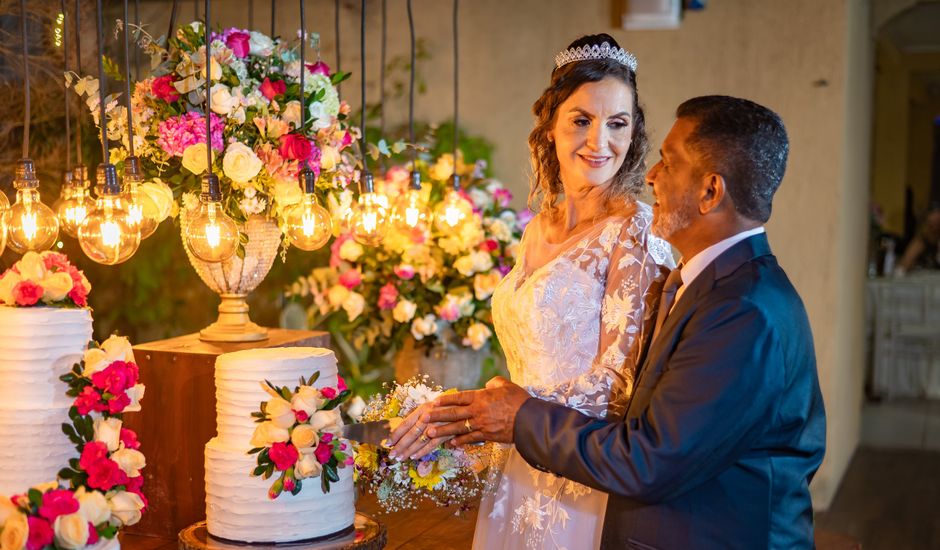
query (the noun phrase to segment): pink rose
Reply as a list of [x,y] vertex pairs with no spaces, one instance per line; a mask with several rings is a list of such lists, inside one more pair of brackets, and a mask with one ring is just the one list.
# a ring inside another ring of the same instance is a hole
[[79,502],[70,490],[64,489],[50,490],[42,495],[42,503],[39,508],[39,515],[53,523],[55,519],[61,515],[67,515],[78,511],[80,506]]
[[338,382],[337,385],[337,390],[341,392],[342,392],[348,389],[348,387],[343,377],[339,375],[337,375]]
[[250,46],[250,36],[248,33],[240,31],[237,31],[230,33],[226,39],[226,46],[228,46],[238,58],[245,58],[249,54]]
[[86,386],[77,397],[74,404],[80,415],[88,415],[91,411],[102,412],[107,408],[106,404],[102,402],[102,397],[100,393],[91,386]]
[[504,208],[509,205],[513,197],[512,193],[507,189],[496,189],[493,193],[494,200],[499,206]]
[[108,411],[112,414],[119,414],[123,412],[125,408],[130,405],[130,399],[126,392],[122,392],[111,399],[107,401]]
[[125,485],[127,491],[138,495],[141,499],[144,505],[141,511],[145,511],[148,505],[148,501],[142,491],[144,476],[137,476],[129,479]]
[[310,140],[300,134],[292,133],[281,136],[280,141],[279,153],[284,158],[296,160],[306,160],[312,163],[316,160],[318,166],[320,151]]
[[27,550],[40,550],[46,546],[53,544],[54,534],[52,527],[48,521],[38,517],[31,516],[27,518],[29,535],[26,546]]
[[180,97],[176,89],[173,85],[173,79],[171,74],[155,78],[151,83],[151,92],[155,97],[168,103],[176,102]]
[[31,306],[37,303],[41,298],[44,292],[41,286],[29,280],[22,280],[13,287],[13,296],[18,306]]
[[88,522],[89,531],[89,535],[86,544],[87,546],[91,546],[99,541],[99,536],[97,530],[92,522]]
[[330,67],[326,63],[319,59],[316,63],[306,65],[307,69],[313,74],[320,74],[326,76],[330,76]]
[[325,439],[327,435],[333,435],[331,434],[324,434],[324,435],[314,452],[316,458],[321,464],[325,464],[329,462],[332,456],[332,446]]
[[115,461],[106,458],[96,462],[88,473],[88,486],[95,489],[99,489],[106,492],[116,486],[121,485],[126,485],[129,480],[128,476]]
[[397,267],[394,270],[395,275],[404,280],[411,280],[415,276],[415,272],[414,268],[410,265],[406,264],[402,264]]
[[285,471],[294,466],[300,456],[295,446],[289,443],[281,442],[274,442],[268,453],[269,456],[279,471]]
[[380,289],[378,301],[378,307],[382,310],[390,310],[395,308],[399,294],[397,289],[394,284],[390,282],[385,285]]
[[140,448],[140,442],[138,441],[136,433],[130,429],[122,428],[120,431],[120,440],[124,445],[127,448],[136,450]]
[[309,418],[309,414],[304,411],[300,410],[293,410],[297,422],[302,423],[306,422]]
[[328,399],[332,399],[337,396],[337,390],[331,387],[326,387],[322,389],[321,388],[321,393],[324,397]]
[[128,364],[123,361],[115,361],[102,370],[91,375],[91,380],[93,385],[98,389],[113,395],[117,395],[124,392],[129,387],[133,386],[130,370],[125,366]]
[[278,80],[272,81],[266,77],[259,89],[263,96],[269,100],[273,100],[276,96],[284,94],[286,91],[286,83],[282,80]]
[[359,271],[351,268],[340,275],[339,280],[340,284],[350,290],[358,286],[362,281],[362,277]]
[[460,311],[457,303],[450,302],[441,308],[439,312],[441,319],[450,322],[456,321],[460,316]]
[[87,306],[87,289],[80,283],[75,285],[74,285],[70,292],[69,292],[68,296],[77,306],[82,307]]

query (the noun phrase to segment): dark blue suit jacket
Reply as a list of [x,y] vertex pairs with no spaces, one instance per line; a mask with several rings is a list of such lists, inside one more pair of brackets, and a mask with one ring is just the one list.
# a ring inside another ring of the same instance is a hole
[[514,428],[515,447],[532,466],[610,493],[602,544],[603,548],[774,548],[813,548],[813,514],[808,486],[822,460],[825,446],[825,417],[818,379],[811,331],[802,301],[771,253],[765,234],[758,234],[732,246],[703,271],[685,290],[641,361],[631,401],[624,419],[600,421],[554,403],[530,398],[519,411]]

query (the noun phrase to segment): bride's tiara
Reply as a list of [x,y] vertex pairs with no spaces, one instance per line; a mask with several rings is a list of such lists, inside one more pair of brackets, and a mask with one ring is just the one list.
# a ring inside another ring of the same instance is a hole
[[628,67],[634,72],[636,72],[637,66],[637,59],[633,54],[621,48],[614,48],[606,41],[599,45],[585,45],[580,47],[570,48],[555,55],[555,63],[556,69],[573,62],[596,59],[611,59],[620,63]]

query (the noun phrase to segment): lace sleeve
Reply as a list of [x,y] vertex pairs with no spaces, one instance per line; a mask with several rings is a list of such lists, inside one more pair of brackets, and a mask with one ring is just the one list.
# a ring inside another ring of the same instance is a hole
[[668,243],[649,234],[651,215],[648,208],[640,207],[636,214],[617,230],[616,226],[604,231],[591,251],[597,276],[605,279],[600,318],[598,350],[590,368],[581,375],[553,387],[529,388],[530,393],[539,398],[559,403],[594,417],[618,417],[623,415],[627,399],[632,392],[636,364],[646,331],[651,331],[662,285],[669,270],[674,264]]

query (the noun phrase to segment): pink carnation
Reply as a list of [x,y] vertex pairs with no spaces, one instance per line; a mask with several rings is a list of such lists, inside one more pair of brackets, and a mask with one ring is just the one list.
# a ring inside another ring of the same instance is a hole
[[398,290],[393,283],[388,283],[380,289],[378,301],[378,307],[382,310],[390,310],[395,308],[399,294]]
[[140,448],[140,443],[137,438],[137,434],[133,431],[129,429],[123,428],[120,431],[120,440],[124,445],[127,448],[136,450]]
[[108,459],[103,459],[94,465],[92,469],[88,472],[88,486],[94,489],[98,489],[106,492],[119,485],[126,485],[129,480],[128,476],[115,461]]
[[339,375],[337,375],[338,382],[337,385],[337,390],[341,392],[342,392],[348,389],[348,387],[343,377]]
[[326,76],[330,76],[330,67],[326,63],[319,59],[316,63],[306,65],[307,69],[313,74],[320,74]]
[[69,292],[68,296],[77,306],[82,307],[87,306],[87,289],[81,284],[76,284]]
[[404,280],[411,280],[415,276],[415,272],[414,268],[410,265],[406,264],[401,264],[394,269],[395,275]]
[[348,289],[352,289],[358,286],[362,281],[362,275],[357,269],[350,269],[341,274],[339,278],[339,283]]
[[92,384],[98,389],[113,395],[117,395],[125,392],[127,388],[132,387],[136,382],[136,374],[134,370],[128,367],[129,363],[122,361],[115,361],[104,369],[91,375]]
[[135,477],[129,478],[125,486],[127,491],[138,495],[141,499],[144,505],[141,511],[146,511],[146,509],[149,504],[147,499],[142,490],[144,480],[143,476],[137,476]]
[[309,414],[302,410],[293,410],[297,422],[302,423],[306,422],[309,418]]
[[[181,157],[186,148],[197,143],[205,143],[206,139],[205,118],[198,112],[189,112],[182,115],[169,118],[159,124],[157,145],[167,153],[173,156]],[[210,120],[212,127],[211,145],[214,150],[220,151],[224,150],[224,143],[223,134],[224,126],[223,122],[215,113],[211,113]]]
[[58,516],[74,513],[78,511],[80,506],[78,501],[70,490],[64,489],[50,490],[42,495],[42,503],[39,508],[39,515],[53,523]]
[[111,399],[107,402],[108,411],[112,414],[121,414],[130,404],[130,399],[126,392],[122,392]]
[[449,322],[453,322],[460,318],[460,311],[457,303],[450,302],[443,306],[439,310],[439,314],[442,319]]
[[79,463],[81,469],[87,471],[95,467],[101,461],[107,459],[108,455],[107,445],[104,442],[94,441],[85,444],[82,450]]
[[499,206],[504,208],[508,206],[511,201],[513,197],[512,193],[508,189],[501,188],[494,190],[493,195],[494,200]]
[[64,254],[52,252],[45,252],[42,257],[44,265],[47,270],[62,271],[69,271],[72,267],[67,258]]
[[286,83],[282,80],[271,81],[268,77],[266,77],[259,88],[259,90],[266,99],[271,100],[277,96],[286,93]]
[[41,298],[44,292],[42,287],[33,281],[27,280],[22,280],[13,287],[13,296],[18,306],[31,306],[37,303]]
[[74,405],[80,415],[88,415],[91,411],[102,412],[107,409],[107,405],[103,402],[101,394],[92,386],[86,386],[75,399]]
[[328,433],[323,435],[320,442],[314,452],[316,459],[322,464],[327,464],[332,456],[332,447],[328,441],[326,441],[327,436],[331,436],[333,435]]
[[269,456],[279,471],[285,471],[294,466],[300,456],[297,449],[293,444],[282,442],[274,442],[268,453]]
[[41,518],[33,516],[27,517],[28,525],[28,538],[26,546],[26,550],[39,550],[53,543],[54,535],[53,529],[49,522]]
[[173,79],[172,75],[166,75],[155,78],[151,81],[151,93],[157,98],[168,103],[176,102],[180,97],[179,93],[173,85]]
[[325,387],[320,390],[323,396],[328,399],[333,399],[337,394],[337,390],[331,387]]
[[86,544],[87,546],[91,546],[95,544],[99,541],[99,535],[96,528],[92,522],[88,522],[89,531],[89,535]]
[[243,31],[233,31],[235,32],[228,33],[224,43],[232,50],[236,57],[241,58],[245,58],[249,54],[250,46],[250,35]]
[[498,249],[499,246],[497,241],[493,239],[487,239],[480,245],[480,249],[485,252],[491,252]]

